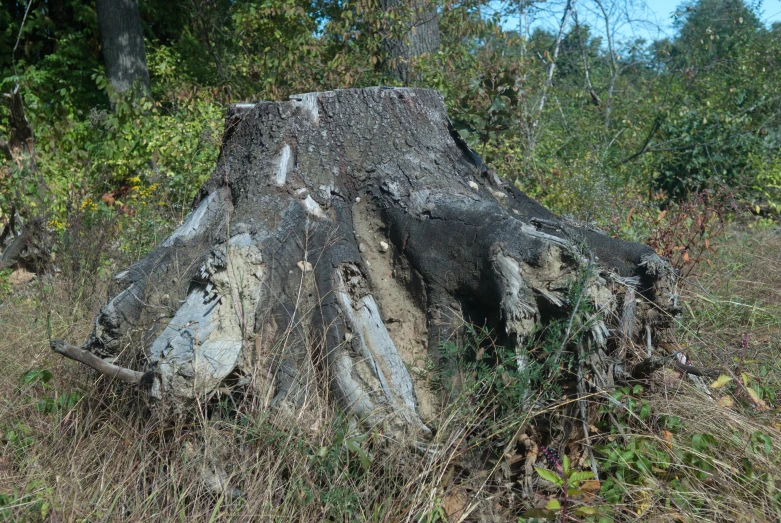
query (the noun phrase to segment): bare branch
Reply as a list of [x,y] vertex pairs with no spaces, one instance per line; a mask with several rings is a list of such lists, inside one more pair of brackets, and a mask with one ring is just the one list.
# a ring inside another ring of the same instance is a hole
[[531,129],[535,129],[537,126],[547,100],[548,91],[552,84],[552,80],[565,28],[574,4],[576,0],[568,0],[563,13],[559,30],[554,48],[553,55],[549,62],[548,70],[545,82],[543,88],[536,116]]
[[612,34],[610,26],[610,18],[608,12],[605,8],[600,0],[594,0],[595,4],[599,7],[603,15],[605,24],[605,31],[607,40],[609,57],[609,62],[611,73],[611,78],[606,99],[605,112],[605,130],[608,130],[610,126],[610,120],[612,105],[612,100],[617,79],[619,73],[619,69],[616,60],[616,55],[614,49],[612,38]]
[[112,364],[91,353],[80,348],[69,344],[60,339],[52,339],[50,343],[52,350],[68,358],[86,365],[94,369],[104,375],[115,378],[121,381],[133,385],[139,385],[145,373],[139,372]]
[[577,14],[577,10],[573,10],[573,19],[575,24],[582,61],[583,62],[586,86],[593,105],[599,106],[601,102],[593,87],[590,77],[590,73],[587,59],[581,33]]

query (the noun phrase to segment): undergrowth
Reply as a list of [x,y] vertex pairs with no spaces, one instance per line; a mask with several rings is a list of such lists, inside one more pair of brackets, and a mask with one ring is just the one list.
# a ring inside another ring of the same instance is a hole
[[[708,259],[690,271],[682,290],[686,301],[675,341],[662,349],[685,352],[695,365],[719,369],[725,377],[696,383],[670,369],[659,371],[649,383],[606,391],[586,398],[599,421],[589,428],[598,475],[593,478],[587,453],[576,451],[582,440],[561,449],[548,446],[562,420],[571,415],[573,387],[563,378],[573,373],[579,356],[567,353],[554,365],[550,362],[564,342],[579,344],[592,310],[548,324],[530,343],[531,364],[520,374],[515,352],[503,348],[490,328],[471,326],[462,344],[444,344],[442,350],[462,363],[458,390],[448,389],[449,376],[429,374],[452,399],[434,422],[435,443],[422,453],[414,441],[398,440],[345,419],[334,407],[324,384],[316,384],[312,403],[294,415],[268,410],[263,397],[226,392],[185,416],[161,420],[151,415],[138,393],[51,353],[48,335],[85,340],[104,295],[109,273],[136,256],[113,239],[88,232],[96,224],[109,230],[118,218],[124,227],[145,226],[140,217],[86,216],[68,229],[72,245],[84,250],[91,240],[105,246],[105,256],[62,265],[61,271],[20,286],[13,284],[7,271],[0,275],[0,322],[4,328],[0,353],[0,521],[196,520],[425,521],[640,521],[777,521],[781,516],[779,457],[781,453],[781,419],[775,407],[781,376],[779,345],[781,236],[773,228],[730,225]],[[218,457],[231,488],[215,495],[202,478]],[[550,432],[544,448],[523,446],[546,431]],[[569,299],[574,302],[584,283],[575,281]],[[530,451],[535,453],[530,477],[524,468]],[[152,223],[156,235],[165,231]],[[535,488],[529,497],[526,481]]]

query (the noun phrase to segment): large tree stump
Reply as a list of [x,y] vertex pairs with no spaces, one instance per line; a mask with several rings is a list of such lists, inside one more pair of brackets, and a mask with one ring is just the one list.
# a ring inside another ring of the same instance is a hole
[[[229,109],[221,155],[215,173],[201,189],[193,210],[181,226],[143,260],[114,276],[114,296],[96,318],[94,331],[82,349],[147,374],[124,373],[131,383],[145,384],[156,401],[182,406],[229,383],[248,383],[267,392],[272,405],[294,409],[303,404],[319,382],[328,384],[342,408],[370,424],[426,431],[426,421],[434,415],[429,393],[407,370],[429,356],[437,360],[442,342],[458,336],[466,322],[492,325],[502,344],[516,348],[519,367],[528,364],[524,349],[538,324],[569,316],[576,306],[567,291],[585,270],[593,272],[578,300],[593,305],[598,314],[588,327],[593,353],[599,357],[598,382],[607,385],[630,374],[628,364],[647,355],[629,352],[633,340],[644,347],[662,334],[676,308],[674,272],[647,246],[613,239],[600,232],[561,219],[491,172],[453,131],[440,94],[433,90],[371,88],[296,95],[289,101],[234,105]],[[78,360],[78,353],[58,345],[55,349]]]

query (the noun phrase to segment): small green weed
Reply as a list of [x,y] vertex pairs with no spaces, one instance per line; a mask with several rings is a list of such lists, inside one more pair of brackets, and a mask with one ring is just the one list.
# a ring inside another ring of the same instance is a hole
[[[558,516],[562,521],[566,521],[573,502],[572,497],[582,496],[586,493],[582,488],[586,482],[595,478],[592,471],[581,471],[571,468],[569,458],[565,455],[562,460],[560,473],[538,467],[534,467],[538,475],[543,479],[555,485],[559,490],[558,494],[549,498],[545,508],[529,511],[525,515],[529,517],[543,518],[549,520],[555,520]],[[575,515],[581,517],[599,515],[598,509],[588,505],[580,505],[570,511]]]
[[0,270],[0,299],[4,298],[11,293],[12,287],[10,281],[10,277],[14,269],[6,269]]
[[9,493],[4,493],[0,490],[0,521],[46,521],[52,512],[52,506],[50,500],[54,493],[54,489],[45,485],[44,482],[33,480],[21,491],[13,491]]
[[47,369],[33,369],[21,375],[20,382],[20,391],[29,397],[33,399],[32,390],[37,388],[44,392],[44,395],[36,402],[35,407],[38,411],[47,414],[66,411],[73,409],[83,397],[82,393],[74,391],[63,393],[58,393],[55,389],[52,383],[53,375],[51,371]]

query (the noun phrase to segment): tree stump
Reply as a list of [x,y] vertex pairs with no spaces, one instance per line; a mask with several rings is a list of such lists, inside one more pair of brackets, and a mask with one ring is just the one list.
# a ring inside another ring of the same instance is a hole
[[[156,402],[185,407],[226,385],[247,384],[268,395],[270,405],[296,410],[324,383],[343,409],[366,423],[422,433],[437,409],[435,396],[408,370],[428,358],[446,367],[438,350],[446,340],[459,339],[466,323],[491,326],[501,344],[515,349],[521,370],[530,361],[524,350],[540,324],[572,316],[578,307],[588,303],[596,313],[587,325],[594,384],[606,386],[631,375],[631,367],[665,332],[677,308],[674,270],[648,246],[613,239],[597,230],[558,217],[489,170],[451,127],[441,95],[434,90],[372,88],[294,95],[290,101],[234,105],[229,107],[221,154],[215,171],[199,192],[193,210],[179,228],[139,262],[113,277],[113,298],[101,310],[83,350],[137,369],[130,382],[145,385]],[[591,271],[576,301],[567,292],[585,271]]]

